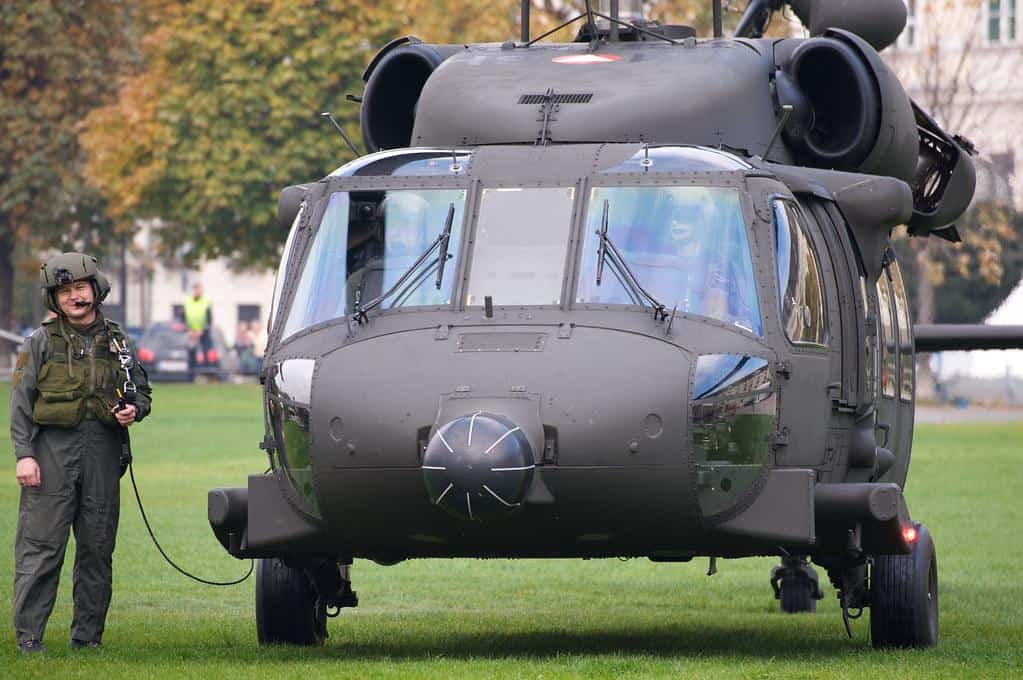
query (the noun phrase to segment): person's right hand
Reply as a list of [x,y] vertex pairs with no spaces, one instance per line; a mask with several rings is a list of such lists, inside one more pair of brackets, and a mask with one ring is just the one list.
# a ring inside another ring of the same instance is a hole
[[16,478],[19,484],[24,487],[37,487],[41,485],[41,476],[39,467],[37,461],[31,457],[26,457],[18,460],[16,467]]

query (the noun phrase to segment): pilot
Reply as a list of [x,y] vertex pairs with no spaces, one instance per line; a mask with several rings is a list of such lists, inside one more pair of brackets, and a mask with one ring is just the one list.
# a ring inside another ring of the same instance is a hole
[[716,224],[711,198],[702,192],[692,195],[692,190],[685,188],[685,195],[673,194],[668,204],[668,226],[663,251],[672,258],[676,285],[680,286],[667,299],[678,300],[681,310],[715,318],[723,319],[727,309],[727,278],[720,262],[709,242]]
[[40,280],[44,305],[55,315],[27,338],[17,360],[10,394],[10,430],[17,462],[16,475],[21,491],[15,546],[13,617],[18,649],[23,653],[44,653],[43,634],[54,603],[70,530],[74,530],[76,542],[73,597],[74,605],[70,644],[72,649],[100,647],[112,588],[112,560],[119,513],[119,479],[127,447],[127,428],[151,412],[150,388],[144,371],[135,359],[135,348],[117,324],[105,319],[99,306],[111,289],[106,278],[98,271],[96,258],[77,253],[66,253],[50,259],[41,269]]
[[677,300],[680,310],[738,324],[745,328],[751,328],[755,316],[743,291],[740,261],[741,257],[735,250],[735,230],[744,230],[743,224],[728,224],[728,215],[723,215],[714,195],[705,189],[685,188],[672,193],[668,203],[667,230],[665,243],[661,249],[671,258],[675,287],[664,300]]

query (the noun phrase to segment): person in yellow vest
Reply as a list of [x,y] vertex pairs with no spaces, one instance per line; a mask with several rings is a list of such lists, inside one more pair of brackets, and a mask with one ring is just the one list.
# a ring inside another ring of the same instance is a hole
[[203,285],[197,281],[193,286],[191,296],[185,300],[184,305],[185,322],[192,350],[189,362],[194,365],[207,363],[212,345],[211,333],[212,323],[212,304],[203,294]]
[[55,600],[70,530],[75,533],[74,610],[70,634],[71,649],[100,647],[112,591],[112,561],[119,516],[119,478],[131,458],[127,427],[146,418],[151,409],[151,392],[143,366],[137,362],[134,345],[118,325],[104,317],[100,305],[111,289],[107,278],[99,271],[96,258],[80,253],[67,253],[51,258],[40,271],[42,301],[53,315],[23,343],[12,379],[10,398],[10,430],[16,461],[15,475],[21,489],[15,544],[13,616],[18,648],[23,654],[46,652],[42,640]]

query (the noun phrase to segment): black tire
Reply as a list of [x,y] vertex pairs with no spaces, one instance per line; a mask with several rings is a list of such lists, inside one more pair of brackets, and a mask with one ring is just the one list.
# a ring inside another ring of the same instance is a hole
[[874,647],[922,648],[935,646],[938,639],[938,582],[936,552],[932,538],[924,525],[916,524],[917,538],[910,554],[877,556],[871,571],[871,611],[870,616],[872,643]]
[[782,612],[791,614],[800,613],[815,613],[817,600],[813,597],[813,584],[809,579],[797,577],[782,580],[779,584],[780,592],[780,606]]
[[288,567],[280,558],[259,559],[256,574],[256,616],[257,634],[260,645],[286,644],[306,646],[322,645],[327,637],[325,607],[318,605],[315,589],[304,571]]

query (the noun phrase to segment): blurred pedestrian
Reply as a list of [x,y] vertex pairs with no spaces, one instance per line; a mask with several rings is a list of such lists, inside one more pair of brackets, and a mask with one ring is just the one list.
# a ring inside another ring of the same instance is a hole
[[252,351],[252,338],[249,323],[241,319],[237,324],[235,336],[235,349],[240,358],[244,354]]
[[268,341],[268,334],[260,322],[257,320],[251,323],[250,330],[250,335],[252,340],[254,356],[261,361],[264,355]]
[[190,364],[194,365],[207,363],[212,345],[211,331],[212,327],[212,306],[210,301],[205,297],[202,283],[196,282],[192,288],[192,295],[185,300],[184,305],[185,322],[191,348],[190,352],[191,356]]
[[236,333],[235,348],[239,358],[239,372],[246,375],[251,375],[258,372],[258,361],[254,353],[254,345],[252,327],[257,324],[256,320],[250,323],[245,321],[239,321]]

